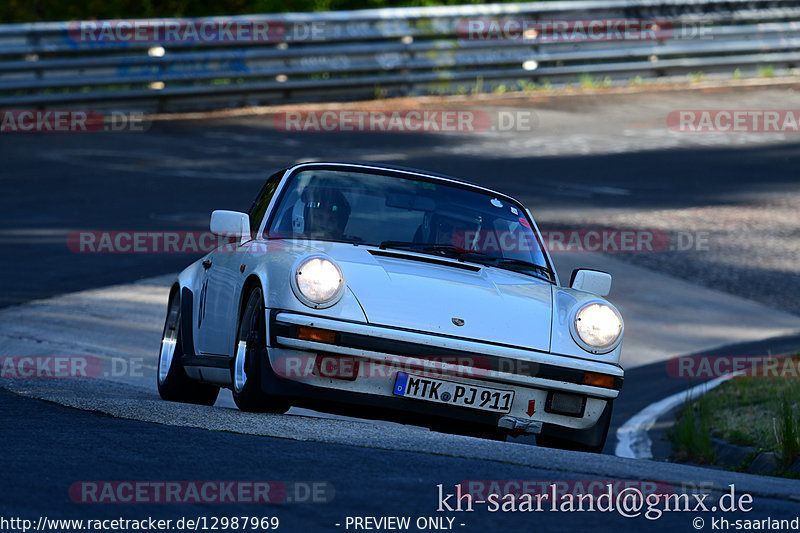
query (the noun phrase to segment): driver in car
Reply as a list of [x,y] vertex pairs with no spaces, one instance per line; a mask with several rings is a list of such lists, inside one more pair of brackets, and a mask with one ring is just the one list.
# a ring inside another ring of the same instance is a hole
[[435,225],[435,237],[434,242],[438,245],[447,245],[452,246],[457,245],[455,239],[457,228],[451,219],[443,217],[439,217]]
[[307,237],[335,240],[342,239],[351,211],[349,203],[343,194],[336,189],[321,187],[309,187],[303,193],[302,198],[304,207],[303,212],[305,224],[304,232]]

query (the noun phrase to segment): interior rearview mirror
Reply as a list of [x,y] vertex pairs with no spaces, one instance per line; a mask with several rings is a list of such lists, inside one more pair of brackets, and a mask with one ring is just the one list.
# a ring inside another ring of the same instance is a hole
[[436,205],[433,199],[426,197],[403,193],[390,193],[386,199],[386,205],[389,207],[399,208],[416,211],[435,211]]

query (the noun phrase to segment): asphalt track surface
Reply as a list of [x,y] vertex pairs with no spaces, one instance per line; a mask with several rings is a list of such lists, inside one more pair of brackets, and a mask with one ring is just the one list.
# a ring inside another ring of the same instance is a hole
[[[0,508],[1,516],[38,520],[39,516],[62,519],[126,519],[231,516],[279,516],[282,531],[346,531],[347,516],[398,516],[452,518],[454,531],[502,531],[522,528],[549,531],[581,531],[589,521],[597,531],[625,531],[643,528],[654,531],[689,531],[698,516],[710,525],[713,518],[724,516],[729,520],[796,517],[798,501],[755,495],[751,512],[720,513],[695,511],[665,513],[657,521],[641,517],[626,518],[617,513],[591,513],[551,511],[545,504],[542,511],[492,512],[490,506],[476,503],[473,512],[439,512],[439,483],[447,488],[468,480],[545,480],[549,482],[585,482],[588,478],[568,472],[523,467],[505,462],[455,458],[421,452],[403,452],[234,434],[129,421],[17,397],[6,391],[0,391],[0,422],[4,430],[4,493]],[[69,487],[76,482],[110,480],[185,480],[189,479],[223,481],[250,480],[323,482],[331,501],[269,504],[243,503],[208,504],[190,503],[78,503],[69,496]],[[704,501],[710,510],[721,494],[717,491]]]
[[[147,134],[17,135],[0,138],[1,167],[0,229],[5,250],[0,267],[0,305],[7,306],[40,298],[177,271],[197,257],[192,255],[79,255],[66,248],[66,235],[75,230],[204,230],[212,208],[246,209],[264,178],[275,170],[306,158],[359,160],[364,153],[377,154],[381,161],[442,172],[507,191],[536,209],[614,209],[710,205],[777,196],[796,186],[797,144],[729,148],[699,148],[604,155],[537,157],[533,154],[507,159],[436,154],[437,144],[459,141],[441,136],[387,134],[287,135],[242,122],[238,125],[196,122],[155,124]],[[477,460],[231,434],[126,421],[20,398],[3,391],[0,395],[3,436],[2,516],[113,517],[174,516],[182,514],[251,515],[278,514],[287,531],[337,530],[345,515],[391,515],[436,516],[436,484],[450,485],[465,479],[569,479],[572,474]],[[337,497],[329,504],[290,504],[254,508],[246,505],[90,505],[73,503],[67,496],[68,487],[77,480],[221,479],[322,480],[334,484]],[[692,513],[675,513],[652,522],[612,515],[485,513],[456,518],[465,530],[497,530],[516,527],[571,531],[590,522],[601,531],[640,528],[691,530]],[[653,365],[630,371],[616,410],[615,424],[649,398],[658,399],[683,383],[664,382],[664,373]],[[762,497],[748,518],[797,517],[799,503]],[[202,167],[185,170],[192,159],[202,159]],[[774,341],[793,348],[797,339]],[[396,153],[414,154],[393,160]]]

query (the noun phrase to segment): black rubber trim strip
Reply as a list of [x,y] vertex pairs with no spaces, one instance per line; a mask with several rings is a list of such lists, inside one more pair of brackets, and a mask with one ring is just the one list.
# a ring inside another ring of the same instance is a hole
[[[547,364],[524,361],[497,356],[474,353],[435,346],[426,345],[371,336],[337,331],[335,345],[344,347],[431,360],[449,359],[464,358],[479,364],[472,365],[479,368],[505,372],[525,376],[583,385],[584,371]],[[277,337],[296,338],[296,325],[280,322],[275,319],[277,313],[273,313],[270,331],[273,338],[273,345],[277,344]],[[623,377],[615,376],[614,383],[614,390],[620,390],[624,381]]]
[[193,292],[187,287],[183,287],[181,291],[181,334],[182,348],[185,355],[196,356],[193,339]]
[[383,250],[377,250],[369,249],[369,253],[375,256],[387,257],[392,258],[408,260],[461,269],[473,272],[479,272],[481,267],[466,264],[455,261],[449,261],[432,257],[427,257],[399,252]]
[[186,366],[197,366],[211,368],[215,368],[230,369],[232,364],[233,359],[227,356],[221,355],[197,355],[185,354],[181,362]]

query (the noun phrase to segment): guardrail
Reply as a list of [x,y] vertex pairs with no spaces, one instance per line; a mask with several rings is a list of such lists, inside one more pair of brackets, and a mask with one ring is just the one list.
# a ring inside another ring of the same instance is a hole
[[529,89],[546,84],[573,83],[627,83],[639,79],[719,73],[749,75],[796,67],[800,60],[800,0],[609,0],[605,1],[565,1],[493,5],[386,9],[300,14],[257,15],[221,18],[41,23],[0,25],[0,104],[1,108],[94,106],[157,111],[204,109],[296,101],[372,98],[391,96]]

